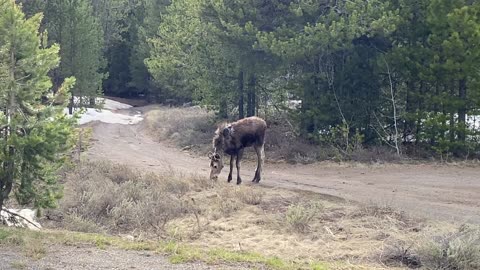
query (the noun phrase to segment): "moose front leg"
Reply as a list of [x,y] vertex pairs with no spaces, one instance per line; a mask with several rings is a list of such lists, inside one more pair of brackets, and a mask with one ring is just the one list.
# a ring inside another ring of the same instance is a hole
[[237,153],[236,161],[237,173],[237,185],[241,184],[242,181],[240,175],[240,170],[241,160],[243,156],[243,149],[240,149]]
[[230,161],[230,169],[227,181],[229,182],[227,183],[230,183],[232,179],[233,167],[234,165],[235,155],[231,155],[230,158],[231,156]]
[[263,168],[264,158],[265,158],[264,153],[264,145],[260,145],[262,146],[256,146],[254,147],[257,155],[257,166],[256,170],[255,175],[252,181],[253,182],[259,183],[260,179],[261,181],[261,176]]

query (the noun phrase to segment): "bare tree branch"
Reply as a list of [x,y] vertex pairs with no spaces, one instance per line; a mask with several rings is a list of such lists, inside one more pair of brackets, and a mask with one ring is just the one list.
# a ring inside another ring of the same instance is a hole
[[394,142],[395,144],[395,148],[398,156],[400,156],[400,150],[398,144],[398,134],[397,115],[397,111],[394,91],[393,88],[393,84],[390,69],[388,63],[385,58],[384,54],[382,54],[382,58],[386,65],[390,86],[390,91],[391,99],[393,110],[393,116],[395,132]]

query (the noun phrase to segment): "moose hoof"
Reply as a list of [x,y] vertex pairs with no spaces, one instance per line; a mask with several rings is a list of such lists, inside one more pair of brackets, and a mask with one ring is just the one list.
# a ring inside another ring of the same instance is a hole
[[237,185],[239,185],[243,182],[242,181],[241,179],[237,179]]
[[232,181],[232,177],[229,175],[227,179],[227,182],[230,183]]

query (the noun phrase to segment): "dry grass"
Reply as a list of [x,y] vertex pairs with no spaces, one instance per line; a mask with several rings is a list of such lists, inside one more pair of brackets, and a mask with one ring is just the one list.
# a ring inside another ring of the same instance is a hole
[[[122,250],[151,251],[168,257],[171,263],[203,262],[214,265],[216,269],[224,264],[230,268],[237,265],[243,268],[247,265],[253,268],[263,269],[282,270],[294,269],[303,270],[321,270],[330,269],[327,264],[321,262],[311,261],[306,262],[298,261],[290,261],[272,256],[264,256],[260,254],[251,252],[237,252],[218,248],[212,249],[200,249],[187,245],[173,241],[136,241],[126,240],[119,237],[109,236],[89,233],[89,234],[75,232],[61,231],[45,231],[39,232],[27,230],[7,228],[0,227],[0,245],[10,249],[13,248],[28,249],[28,246],[34,246],[41,242],[46,247],[59,245],[77,247],[93,246],[99,249],[113,248]],[[16,269],[27,269],[28,260],[24,262],[13,262],[9,265]],[[14,244],[18,239],[22,239],[19,244]],[[155,255],[154,253],[148,253],[148,256]],[[42,252],[47,251],[45,247]],[[75,258],[75,253],[71,255]]]
[[23,261],[14,261],[16,262],[11,262],[10,265],[11,268],[14,269],[22,270],[23,269],[28,269],[27,263]]
[[151,136],[160,141],[166,140],[174,142],[177,146],[183,149],[195,151],[203,155],[210,151],[212,137],[216,127],[214,113],[209,113],[199,107],[173,108],[158,106],[146,113],[144,123]]
[[236,193],[235,196],[242,202],[249,205],[260,205],[262,201],[264,194],[265,193],[261,190],[246,186],[240,186],[240,187],[236,189]]
[[480,269],[480,227],[469,225],[463,225],[459,227],[446,226],[442,228],[431,228],[415,238],[403,237],[404,240],[395,239],[386,244],[385,248],[382,252],[381,259],[385,264],[392,266],[405,266],[411,268],[417,268],[437,270],[469,270]]
[[227,186],[228,187],[222,187],[216,192],[216,196],[213,201],[212,207],[205,209],[211,212],[212,218],[217,219],[224,217],[229,217],[235,212],[242,208],[241,202],[240,202],[239,198],[235,196],[236,194],[235,190]]
[[309,230],[311,224],[315,217],[319,215],[319,214],[323,209],[323,205],[318,202],[309,202],[307,203],[303,203],[290,205],[287,210],[285,214],[285,220],[286,224],[290,226],[293,230],[298,232],[305,233]]
[[[83,232],[120,233],[133,235],[137,240],[156,236],[190,244],[201,250],[217,249],[238,252],[254,252],[267,256],[299,261],[325,261],[335,265],[332,269],[368,269],[427,265],[427,261],[439,261],[437,247],[441,246],[435,235],[424,238],[431,229],[439,228],[437,224],[412,217],[387,205],[365,205],[355,206],[340,199],[311,193],[264,187],[260,185],[245,184],[240,186],[223,182],[213,182],[198,176],[184,177],[171,172],[163,175],[141,174],[126,167],[107,163],[87,163],[69,174],[67,178],[65,198],[61,205],[64,217],[62,224],[65,228]],[[453,254],[457,258],[472,257],[477,239],[451,236],[446,254]],[[418,243],[436,243],[421,249]],[[458,245],[456,238],[469,245]]]
[[[268,256],[277,256],[291,260],[317,260],[330,262],[349,261],[351,265],[339,264],[331,269],[366,269],[385,268],[377,255],[388,240],[407,235],[414,237],[419,236],[424,227],[422,221],[412,218],[401,212],[388,207],[370,206],[354,206],[333,198],[314,194],[253,186],[238,187],[219,182],[213,190],[196,194],[195,200],[201,210],[202,232],[193,236],[192,229],[197,221],[191,215],[170,224],[171,228],[175,228],[175,237],[180,241],[187,241],[201,248],[219,248],[237,251],[248,251],[259,252]],[[262,198],[258,204],[250,204],[240,199],[251,190],[263,193]]]
[[381,254],[380,257],[381,260],[385,265],[399,267],[405,266],[412,269],[419,268],[422,266],[420,259],[416,253],[413,246],[405,241],[396,239],[386,243],[384,249]]
[[427,269],[436,269],[445,270],[456,269],[454,270],[480,269],[480,227],[466,226],[461,226],[458,230],[448,232],[438,235],[428,235],[419,244],[417,253],[423,266]]
[[[21,234],[12,234],[11,231],[3,230],[0,226],[0,245],[21,248],[21,249],[26,257],[36,260],[43,258],[46,254],[46,249],[44,240],[38,234],[34,233],[25,235]],[[22,229],[18,230],[26,231]]]
[[132,232],[136,230],[149,231],[162,236],[165,232],[165,227],[167,223],[174,219],[185,215],[188,211],[185,195],[193,187],[190,183],[172,173],[160,176],[152,174],[143,175],[124,166],[98,162],[83,164],[67,175],[65,187],[65,198],[60,202],[61,210],[65,216],[63,223],[66,229],[85,232]]

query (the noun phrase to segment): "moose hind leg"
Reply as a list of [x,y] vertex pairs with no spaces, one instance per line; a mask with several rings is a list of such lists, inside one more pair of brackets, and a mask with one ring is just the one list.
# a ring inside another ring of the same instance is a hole
[[255,146],[255,150],[257,155],[257,166],[254,178],[253,178],[252,182],[256,182],[256,183],[260,182],[263,168],[264,158],[265,158],[264,153],[264,146],[263,144],[260,146]]
[[227,181],[230,183],[232,179],[233,166],[234,166],[235,155],[231,155],[230,158],[230,169]]
[[240,176],[240,172],[241,160],[243,156],[243,149],[242,149],[238,151],[236,159],[237,175],[237,185],[241,184],[242,181]]

